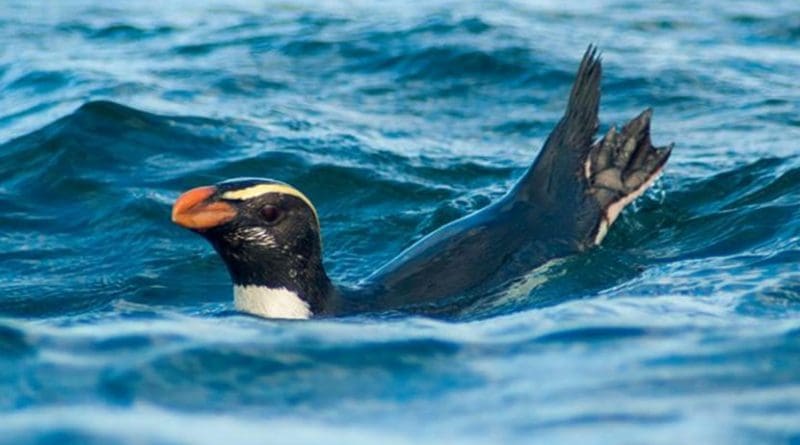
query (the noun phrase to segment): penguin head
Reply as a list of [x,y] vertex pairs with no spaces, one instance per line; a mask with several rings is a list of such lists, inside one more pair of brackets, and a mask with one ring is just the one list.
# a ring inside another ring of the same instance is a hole
[[172,221],[199,234],[211,243],[225,264],[233,281],[237,308],[261,316],[284,318],[305,318],[322,310],[331,285],[323,269],[319,218],[311,201],[294,187],[278,181],[256,178],[241,178],[222,182],[212,186],[197,187],[184,193],[175,202],[172,211]]

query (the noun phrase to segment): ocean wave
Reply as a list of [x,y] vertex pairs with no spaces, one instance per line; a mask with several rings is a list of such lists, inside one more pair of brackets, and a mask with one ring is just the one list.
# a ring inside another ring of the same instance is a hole
[[[790,442],[798,438],[798,316],[800,312],[800,165],[798,157],[797,1],[781,0],[768,5],[701,2],[682,9],[608,0],[587,6],[501,2],[492,4],[380,2],[163,3],[158,10],[126,4],[100,6],[81,0],[67,6],[19,2],[0,5],[0,35],[8,48],[0,56],[0,443],[263,442],[266,436],[310,444],[335,438],[354,443],[394,442],[501,443],[644,442]],[[663,177],[618,219],[601,247],[535,269],[503,292],[475,300],[455,299],[437,319],[392,312],[306,322],[264,320],[235,312],[225,266],[204,240],[170,223],[170,207],[181,191],[233,177],[259,175],[289,182],[311,197],[321,217],[326,269],[337,284],[353,285],[424,235],[499,198],[524,171],[561,116],[580,54],[590,42],[603,48],[604,71],[601,132],[652,106],[654,141],[677,143]]]

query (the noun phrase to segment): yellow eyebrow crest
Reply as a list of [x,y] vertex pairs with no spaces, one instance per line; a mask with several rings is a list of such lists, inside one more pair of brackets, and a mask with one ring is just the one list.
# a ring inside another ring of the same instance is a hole
[[319,225],[319,218],[315,207],[306,196],[296,189],[290,186],[282,184],[259,184],[246,188],[225,192],[222,196],[223,199],[232,200],[246,200],[260,196],[269,193],[279,193],[293,196],[302,200],[312,211]]

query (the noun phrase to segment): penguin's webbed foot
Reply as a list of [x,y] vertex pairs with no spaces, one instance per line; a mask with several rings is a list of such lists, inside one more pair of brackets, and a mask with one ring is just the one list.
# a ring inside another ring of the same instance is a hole
[[656,180],[669,157],[673,146],[655,147],[651,144],[650,131],[651,109],[647,109],[629,122],[619,131],[613,126],[603,138],[592,145],[584,163],[584,173],[589,184],[588,193],[593,196],[602,211],[601,217],[594,238],[594,244],[600,244],[608,229],[619,215],[622,209],[644,193]]

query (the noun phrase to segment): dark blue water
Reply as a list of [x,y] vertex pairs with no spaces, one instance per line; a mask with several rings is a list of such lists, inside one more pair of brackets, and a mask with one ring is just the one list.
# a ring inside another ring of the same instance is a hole
[[[0,443],[420,443],[800,443],[800,5],[796,1],[750,2],[679,1],[660,7],[647,2],[607,0],[580,7],[543,2],[453,0],[413,6],[407,2],[158,2],[3,2],[0,11]],[[580,56],[590,41],[602,47],[605,66],[601,118],[604,128],[653,106],[655,143],[677,143],[664,177],[617,222],[602,247],[533,272],[525,284],[444,320],[386,315],[308,322],[268,321],[234,314],[228,277],[213,251],[198,237],[169,223],[170,203],[185,189],[235,176],[266,176],[293,183],[315,202],[321,216],[327,266],[335,282],[354,283],[423,235],[498,198],[529,164],[560,115]]]

